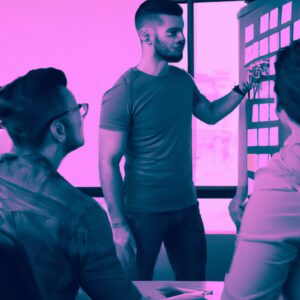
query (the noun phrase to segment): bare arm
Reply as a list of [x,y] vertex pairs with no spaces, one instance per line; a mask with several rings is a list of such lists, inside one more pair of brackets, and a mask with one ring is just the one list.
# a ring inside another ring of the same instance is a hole
[[123,200],[124,202],[123,182],[119,165],[121,159],[125,151],[127,140],[127,132],[115,131],[108,130],[100,128],[99,131],[99,172],[101,184],[111,220],[113,225],[121,225],[126,224],[123,212]]
[[118,258],[122,264],[123,268],[126,273],[130,274],[135,264],[136,245],[125,217],[123,208],[124,202],[124,197],[123,182],[119,165],[121,159],[125,151],[127,140],[127,131],[113,131],[100,128],[99,133],[99,170],[100,178],[105,200],[107,205],[112,225],[113,236],[116,248]]
[[243,100],[244,96],[232,90],[230,93],[219,99],[212,102],[209,101],[204,97],[194,105],[193,112],[194,116],[200,120],[208,124],[215,124],[226,116],[236,108],[240,103]]

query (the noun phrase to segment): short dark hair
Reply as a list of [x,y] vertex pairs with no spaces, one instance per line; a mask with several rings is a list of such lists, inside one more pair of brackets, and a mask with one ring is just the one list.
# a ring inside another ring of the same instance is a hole
[[279,51],[277,55],[277,59],[275,63],[275,67],[276,73],[274,90],[278,96],[277,109],[284,109],[287,114],[292,120],[298,124],[300,124],[300,40],[292,42],[291,46],[285,48]]
[[182,16],[183,12],[183,10],[180,5],[172,0],[147,0],[140,5],[135,15],[135,25],[137,30],[139,30],[144,25],[146,21],[157,19],[157,15],[162,14],[178,16]]
[[67,80],[63,71],[52,68],[47,68],[45,69],[38,69],[29,71],[26,75],[18,78],[0,89],[0,120],[2,124],[7,130],[15,145],[20,146],[36,146],[42,141],[44,132],[42,133],[43,125],[51,113],[60,103],[57,102],[62,100],[48,96],[52,93],[60,86],[67,87]]

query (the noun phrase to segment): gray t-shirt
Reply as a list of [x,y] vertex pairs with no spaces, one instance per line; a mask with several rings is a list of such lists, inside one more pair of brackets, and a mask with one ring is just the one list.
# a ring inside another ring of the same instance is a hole
[[204,98],[197,88],[193,80],[189,74],[178,68],[169,65],[168,74],[161,76],[152,76],[133,68],[129,69],[103,97],[100,124],[100,128],[116,131],[128,131],[128,140],[125,155],[126,160],[124,185],[125,193],[125,208],[130,211],[139,212],[161,212],[181,209],[194,205],[197,200],[192,177],[192,116],[194,104]]

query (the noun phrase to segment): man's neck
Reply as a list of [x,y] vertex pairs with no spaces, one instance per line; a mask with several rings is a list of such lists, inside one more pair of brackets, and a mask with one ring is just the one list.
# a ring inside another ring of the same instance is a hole
[[150,75],[155,76],[164,75],[168,73],[168,64],[167,62],[163,60],[159,60],[152,57],[150,57],[142,56],[140,63],[135,67],[139,70]]
[[62,155],[61,151],[58,151],[58,149],[54,149],[53,147],[50,147],[42,149],[36,150],[23,148],[13,147],[12,152],[19,156],[23,156],[27,155],[34,154],[34,153],[42,156],[47,159],[55,170],[57,170],[61,162],[64,157],[64,155]]
[[57,170],[61,163],[65,155],[61,148],[54,144],[53,145],[46,147],[42,150],[41,150],[40,154],[44,156],[51,164],[55,170]]

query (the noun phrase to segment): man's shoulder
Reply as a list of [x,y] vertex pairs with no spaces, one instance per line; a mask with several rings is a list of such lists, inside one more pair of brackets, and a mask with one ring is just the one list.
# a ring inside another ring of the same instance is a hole
[[181,68],[171,65],[169,67],[169,72],[171,76],[169,76],[170,80],[173,81],[180,82],[183,86],[187,87],[194,88],[195,86],[194,78],[185,70]]
[[128,89],[131,83],[134,79],[135,77],[135,73],[136,73],[134,68],[131,68],[129,69],[121,75],[113,85],[112,87],[107,90],[105,94],[107,94],[115,90],[116,89]]
[[53,177],[48,183],[47,192],[50,198],[55,199],[59,199],[62,205],[67,208],[70,214],[74,217],[79,218],[84,214],[88,212],[93,212],[100,210],[104,210],[100,206],[95,200],[84,193],[70,183],[64,178],[60,174],[56,173]]
[[169,69],[170,73],[185,78],[192,80],[193,80],[191,75],[188,72],[181,68],[177,67],[173,65],[169,65]]

